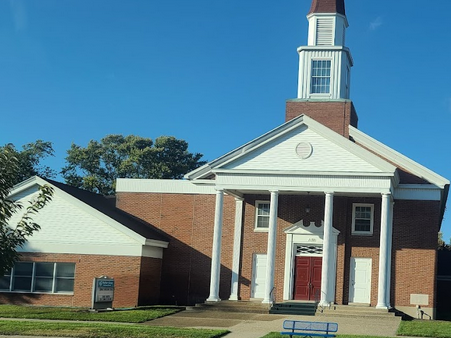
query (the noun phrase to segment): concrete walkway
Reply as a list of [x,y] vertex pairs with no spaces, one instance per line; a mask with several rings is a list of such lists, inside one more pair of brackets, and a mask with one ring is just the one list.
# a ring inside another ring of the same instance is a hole
[[145,325],[202,328],[227,329],[232,332],[225,337],[228,338],[259,338],[270,332],[280,332],[282,329],[282,324],[285,319],[331,322],[338,322],[338,334],[345,334],[382,336],[395,337],[400,323],[400,317],[377,318],[365,317],[345,317],[323,316],[319,317],[288,315],[277,315],[246,313],[239,313],[216,311],[183,311],[176,314],[151,321],[145,323]]

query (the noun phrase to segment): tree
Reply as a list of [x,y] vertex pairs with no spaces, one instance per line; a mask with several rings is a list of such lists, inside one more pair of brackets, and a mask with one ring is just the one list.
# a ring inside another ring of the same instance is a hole
[[56,172],[49,167],[41,164],[42,160],[49,156],[54,156],[54,151],[51,142],[46,142],[38,139],[37,141],[23,145],[21,151],[18,151],[13,144],[8,144],[3,147],[0,147],[0,150],[4,150],[7,148],[11,156],[15,158],[18,164],[17,169],[13,174],[13,183],[16,184],[36,175],[46,178],[53,178],[56,176]]
[[440,232],[438,234],[438,249],[441,250],[451,250],[451,244],[447,244],[443,239],[443,234],[444,233]]
[[61,170],[67,184],[90,191],[106,195],[114,194],[116,178],[137,178],[180,179],[186,173],[197,168],[206,162],[200,160],[203,155],[198,153],[193,154],[188,151],[188,145],[186,141],[167,136],[162,136],[153,141],[149,138],[145,138],[133,135],[124,136],[120,135],[109,135],[99,141],[91,140],[85,149],[73,143],[67,153],[66,161],[67,165]]
[[0,276],[11,269],[19,257],[17,249],[23,246],[26,242],[28,237],[41,228],[37,223],[33,222],[32,217],[50,201],[53,193],[52,187],[46,185],[42,186],[37,197],[29,203],[17,224],[13,225],[10,224],[11,217],[25,207],[20,202],[9,199],[8,197],[14,185],[21,162],[15,155],[17,153],[13,146],[0,147]]

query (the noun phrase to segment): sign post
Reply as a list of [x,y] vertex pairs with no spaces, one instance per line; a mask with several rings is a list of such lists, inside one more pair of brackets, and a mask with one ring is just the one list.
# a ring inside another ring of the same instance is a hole
[[93,282],[92,303],[92,309],[96,310],[103,309],[112,309],[112,303],[114,299],[114,279],[104,276],[98,278],[94,278]]

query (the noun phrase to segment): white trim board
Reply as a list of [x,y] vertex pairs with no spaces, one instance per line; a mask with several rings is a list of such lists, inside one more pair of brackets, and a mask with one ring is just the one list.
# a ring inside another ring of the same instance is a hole
[[449,185],[450,181],[411,159],[378,141],[352,126],[349,126],[349,134],[356,142],[394,163],[398,166],[407,170],[407,171],[432,183],[443,189],[445,185]]
[[216,192],[214,187],[215,181],[211,180],[206,181],[202,180],[201,184],[194,184],[190,181],[184,180],[160,179],[131,179],[119,178],[116,182],[116,192],[130,192],[153,193],[163,193],[186,194],[215,194]]

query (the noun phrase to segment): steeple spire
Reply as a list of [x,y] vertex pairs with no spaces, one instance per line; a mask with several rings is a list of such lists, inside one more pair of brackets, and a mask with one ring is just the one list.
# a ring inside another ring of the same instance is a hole
[[346,16],[345,11],[345,7],[344,0],[313,0],[312,3],[310,10],[308,14],[315,13],[337,13]]

